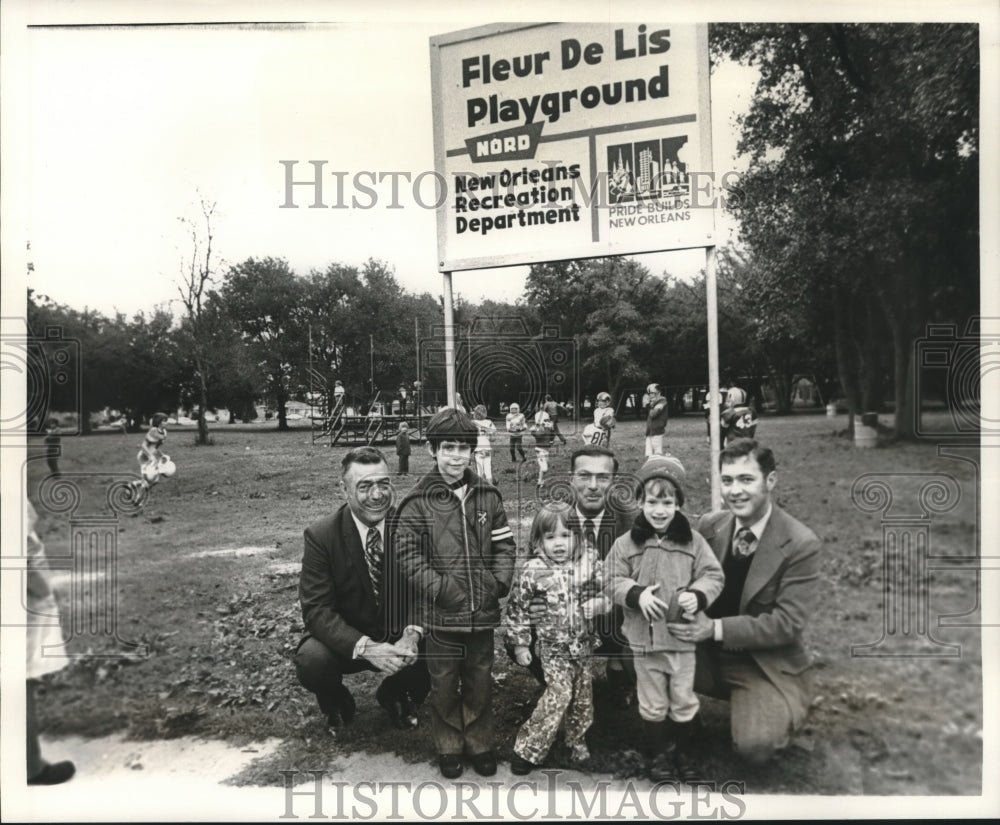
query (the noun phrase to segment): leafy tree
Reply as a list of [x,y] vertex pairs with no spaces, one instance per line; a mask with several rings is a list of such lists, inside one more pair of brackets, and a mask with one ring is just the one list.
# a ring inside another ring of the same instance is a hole
[[159,308],[148,319],[145,313],[137,313],[130,323],[121,313],[106,326],[101,334],[108,371],[114,370],[116,376],[108,381],[107,404],[129,413],[129,418],[136,421],[147,421],[156,411],[171,411],[177,407],[180,385],[180,366],[183,362],[171,314]]
[[669,333],[662,318],[665,307],[666,281],[653,275],[643,266],[629,259],[612,257],[580,261],[561,261],[531,266],[526,284],[525,302],[537,307],[542,320],[572,333],[578,342],[581,361],[582,384],[589,395],[605,389],[615,398],[627,382],[644,381],[649,375],[659,348]]
[[[575,367],[571,351],[574,345],[544,335],[537,311],[527,305],[486,300],[478,304],[457,300],[456,306],[456,376],[459,390],[466,405],[484,404],[490,414],[498,415],[501,402],[540,403],[545,392],[550,392],[558,398],[569,401],[573,391],[573,376],[562,367]],[[564,383],[556,383],[561,376],[566,379]]]
[[[79,311],[28,291],[28,324],[33,335],[42,337],[48,327],[59,327],[64,338],[79,341],[80,362],[70,364],[72,370],[79,370],[80,382],[81,427],[84,433],[90,431],[90,414],[109,406],[122,411],[128,421],[140,423],[157,411],[169,410],[176,406],[179,397],[181,357],[171,315],[160,308],[148,316],[138,312],[130,322],[122,313],[111,319],[93,310]],[[53,410],[75,410],[78,400],[75,394],[75,382],[64,385],[51,381],[49,407]]]
[[931,321],[959,320],[978,309],[978,148],[979,48],[977,27],[963,24],[882,25],[878,24],[743,24],[712,27],[712,53],[756,66],[761,74],[755,98],[742,124],[740,147],[752,164],[740,184],[742,196],[734,205],[744,239],[777,293],[825,308],[832,320],[839,373],[852,411],[876,408],[888,383],[883,352],[890,352],[896,433],[903,438],[913,434],[913,344]]
[[[312,271],[304,282],[303,320],[306,325],[311,353],[307,349],[304,361],[310,363],[331,394],[333,379],[343,380],[345,387],[351,386],[350,366],[346,357],[348,347],[354,344],[357,333],[351,313],[351,305],[361,286],[357,268],[333,263],[325,271]],[[321,385],[306,376],[303,382],[307,388]],[[332,408],[332,398],[327,398],[327,405]]]
[[776,391],[778,413],[787,412],[790,408],[794,377],[802,373],[815,375],[828,369],[832,350],[829,339],[828,313],[822,312],[796,282],[785,283],[754,257],[727,246],[718,252],[718,269],[720,360],[723,380],[749,380],[749,389],[760,397],[760,386],[766,378]]
[[268,395],[274,399],[278,414],[278,430],[288,430],[286,405],[307,351],[307,325],[303,309],[304,281],[296,277],[285,260],[268,257],[262,260],[249,259],[229,269],[218,296],[226,313],[238,330],[242,339],[265,378]]

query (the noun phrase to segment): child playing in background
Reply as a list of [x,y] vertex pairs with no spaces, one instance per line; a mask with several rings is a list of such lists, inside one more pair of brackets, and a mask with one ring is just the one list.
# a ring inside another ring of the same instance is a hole
[[543,621],[535,622],[536,648],[545,675],[546,687],[531,716],[522,726],[515,741],[511,770],[515,775],[524,775],[543,762],[555,739],[560,726],[564,727],[565,744],[570,748],[574,762],[590,758],[584,736],[593,722],[593,696],[590,657],[597,639],[588,620],[611,609],[610,601],[602,594],[587,599],[585,594],[601,588],[602,564],[597,550],[577,541],[569,525],[572,509],[567,503],[555,502],[544,505],[535,516],[530,533],[531,558],[524,564],[508,604],[509,636],[517,663],[526,667],[531,663],[532,624],[529,610],[532,600],[542,596],[548,610]]
[[729,389],[726,398],[726,404],[720,415],[721,447],[725,447],[732,441],[742,438],[754,438],[758,421],[752,402],[748,403],[747,394],[743,389],[734,386]]
[[643,725],[650,775],[653,781],[693,781],[701,777],[690,759],[691,728],[700,704],[694,692],[695,645],[671,635],[666,622],[676,622],[708,607],[722,591],[724,580],[722,567],[704,537],[694,532],[678,507],[683,506],[685,470],[675,457],[654,455],[638,471],[637,498],[642,508],[630,532],[617,539],[606,560],[608,596],[625,608],[622,631],[634,653],[640,715]]
[[45,427],[45,431],[46,435],[44,440],[47,463],[51,474],[57,477],[60,475],[58,460],[61,454],[61,439],[59,433],[59,421],[51,416],[47,421]]
[[492,437],[496,432],[496,428],[493,422],[488,416],[484,405],[480,404],[473,408],[472,420],[478,431],[477,445],[474,452],[474,456],[478,475],[485,480],[492,484],[497,484],[492,472]]
[[146,435],[137,455],[141,479],[132,483],[136,499],[147,494],[150,490],[159,480],[161,475],[173,475],[173,464],[170,460],[162,451],[162,446],[167,436],[167,430],[166,426],[167,416],[162,413],[155,413],[152,419],[150,428]]
[[611,405],[611,395],[606,392],[602,392],[597,395],[597,405],[594,410],[594,424],[597,429],[596,440],[591,442],[600,446],[609,447],[611,432],[616,425],[616,419],[614,411]]
[[535,440],[535,449],[538,466],[538,475],[537,486],[540,490],[543,485],[548,467],[549,449],[554,439],[553,426],[548,414],[544,409],[540,409],[535,413],[534,422],[531,430]]
[[509,408],[509,411],[506,417],[506,428],[509,434],[509,444],[511,461],[516,462],[515,450],[520,453],[522,461],[526,460],[526,456],[524,452],[522,444],[524,432],[527,428],[526,418],[520,410],[518,403],[512,403]]
[[399,432],[396,439],[396,452],[398,459],[398,473],[401,475],[408,475],[409,471],[409,458],[411,453],[411,449],[408,431],[408,424],[405,420],[399,423]]

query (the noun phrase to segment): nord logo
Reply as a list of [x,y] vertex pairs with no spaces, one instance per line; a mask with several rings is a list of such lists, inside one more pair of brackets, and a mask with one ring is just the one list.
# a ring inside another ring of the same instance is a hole
[[524,160],[534,158],[542,129],[543,123],[535,123],[465,140],[466,147],[473,162],[508,160]]

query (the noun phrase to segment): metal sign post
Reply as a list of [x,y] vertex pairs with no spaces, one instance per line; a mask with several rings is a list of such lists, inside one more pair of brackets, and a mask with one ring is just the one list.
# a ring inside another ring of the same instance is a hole
[[706,247],[706,298],[709,380],[710,461],[711,465],[711,493],[710,506],[713,510],[722,508],[719,456],[721,447],[719,397],[719,357],[718,334],[717,283],[717,259],[715,246]]
[[457,407],[455,366],[455,336],[452,279],[452,274],[449,270],[441,273],[443,278],[443,297],[445,348],[445,363],[447,404],[453,407]]

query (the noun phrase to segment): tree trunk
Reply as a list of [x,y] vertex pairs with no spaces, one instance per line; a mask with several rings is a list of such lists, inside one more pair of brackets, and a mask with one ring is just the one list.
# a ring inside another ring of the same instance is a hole
[[204,446],[211,444],[209,433],[208,424],[205,415],[207,411],[208,397],[207,384],[204,375],[204,371],[201,358],[196,356],[196,365],[199,376],[199,413],[197,423],[197,428],[196,445]]
[[277,409],[278,421],[278,431],[288,431],[286,404],[288,399],[288,394],[279,380],[278,389],[275,396]]
[[779,414],[788,414],[791,410],[791,390],[792,384],[790,376],[783,371],[776,370],[772,375],[772,380],[774,383],[777,400],[777,408],[776,412]]
[[[899,273],[896,281],[901,300],[895,308],[898,312],[896,325],[893,330],[894,356],[894,379],[895,399],[894,426],[897,439],[914,440],[917,436],[920,399],[916,398],[915,376],[917,367],[914,361],[914,344],[927,317],[927,266],[921,255],[910,255],[912,266]],[[914,284],[913,274],[917,278]]]
[[848,435],[854,437],[854,416],[859,411],[860,395],[857,380],[857,372],[848,320],[849,314],[845,305],[846,297],[840,288],[834,287],[832,304],[834,312],[834,344],[838,374],[848,407]]
[[882,319],[877,317],[877,308],[873,297],[866,297],[865,320],[863,337],[859,344],[861,395],[862,412],[879,412],[883,409],[884,386],[882,342],[878,333],[878,324]]
[[912,359],[912,349],[910,336],[902,332],[902,324],[899,324],[900,331],[894,333],[894,372],[895,394],[894,426],[897,438],[911,440],[915,437],[913,378]]
[[617,378],[615,374],[613,367],[609,364],[607,371],[608,381],[608,391],[612,398],[612,405],[616,410],[620,399],[618,394],[622,381],[622,374],[620,370],[617,373]]

